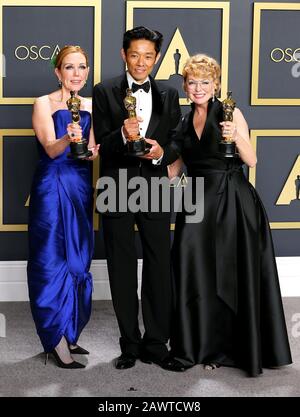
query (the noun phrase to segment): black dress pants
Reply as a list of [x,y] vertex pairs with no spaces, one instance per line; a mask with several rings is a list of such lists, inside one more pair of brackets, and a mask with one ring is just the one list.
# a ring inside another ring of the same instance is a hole
[[[127,213],[121,217],[102,216],[110,285],[113,303],[121,334],[120,343],[122,353],[129,353],[138,357],[142,351],[162,360],[169,354],[166,345],[169,339],[170,331],[172,292],[170,266],[170,219],[168,215],[152,218],[146,213]],[[143,256],[143,263],[141,297],[142,312],[145,331],[143,338],[139,329],[138,316],[139,306],[137,292],[138,281],[137,276],[137,260],[134,225],[136,223],[138,227],[142,244]]]

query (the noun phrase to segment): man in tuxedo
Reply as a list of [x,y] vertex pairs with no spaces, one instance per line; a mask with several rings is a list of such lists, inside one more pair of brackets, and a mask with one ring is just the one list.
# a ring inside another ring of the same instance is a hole
[[[96,140],[101,146],[101,176],[113,178],[116,184],[117,196],[119,191],[119,174],[126,169],[127,181],[134,177],[143,177],[149,185],[152,177],[166,177],[168,158],[172,153],[170,142],[181,117],[177,90],[158,84],[150,75],[160,56],[162,34],[144,27],[137,27],[124,33],[121,55],[129,70],[122,76],[105,81],[95,86],[93,94],[93,121]],[[173,371],[184,371],[182,364],[169,356],[166,344],[169,338],[171,317],[172,297],[170,269],[170,213],[146,211],[133,212],[129,209],[125,212],[117,207],[117,211],[107,211],[103,213],[102,220],[112,299],[121,334],[120,340],[121,354],[115,361],[116,369],[126,369],[135,365],[137,357],[146,363],[155,363],[165,369]],[[137,260],[135,244],[134,224],[138,225],[143,251],[143,263],[141,300],[145,334],[141,336],[138,320],[137,273]],[[151,148],[147,156],[135,157],[127,155],[127,141],[138,135],[144,137]],[[136,100],[136,118],[129,118],[124,103],[127,88],[131,89]]]

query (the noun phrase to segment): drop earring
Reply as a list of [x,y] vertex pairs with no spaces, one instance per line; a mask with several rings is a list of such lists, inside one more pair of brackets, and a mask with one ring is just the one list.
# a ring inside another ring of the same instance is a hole
[[62,82],[59,78],[58,83],[59,88],[62,88]]
[[215,102],[215,93],[213,92],[212,98],[212,102]]

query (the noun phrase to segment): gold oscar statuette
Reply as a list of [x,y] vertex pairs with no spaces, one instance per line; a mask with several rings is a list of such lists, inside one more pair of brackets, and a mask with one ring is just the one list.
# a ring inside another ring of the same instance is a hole
[[[149,149],[147,147],[147,143],[144,138],[137,134],[138,135],[127,137],[127,155],[132,156],[142,156],[148,153]],[[137,118],[136,111],[136,99],[133,95],[132,90],[128,88],[126,91],[126,95],[123,102],[126,109],[128,113],[128,118]]]
[[[230,158],[238,158],[239,156],[237,152],[236,145],[231,136],[224,136],[222,140],[220,141],[219,146],[219,152],[223,157]],[[227,94],[227,98],[222,102],[223,112],[223,121],[228,121],[232,122],[233,120],[233,113],[236,106],[236,103],[232,97],[232,92],[228,90]]]
[[[73,159],[81,159],[89,157],[94,154],[88,149],[88,141],[81,137],[73,137],[70,143],[70,148],[71,152],[67,156]],[[66,102],[68,109],[71,113],[72,117],[72,123],[80,125],[80,110],[81,100],[77,96],[76,91],[70,91],[71,96]]]

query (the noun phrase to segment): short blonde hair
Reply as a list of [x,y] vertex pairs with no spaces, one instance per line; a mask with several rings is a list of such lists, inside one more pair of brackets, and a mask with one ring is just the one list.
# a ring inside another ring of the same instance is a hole
[[204,54],[197,54],[190,57],[185,64],[183,68],[182,74],[184,81],[184,86],[188,76],[201,77],[212,79],[215,87],[215,94],[219,93],[220,89],[221,82],[220,77],[221,79],[221,71],[219,63],[213,58]]
[[55,61],[55,68],[56,68],[60,69],[64,58],[68,55],[72,53],[81,53],[85,58],[87,66],[89,66],[88,62],[88,58],[87,54],[80,46],[76,45],[65,45],[56,56]]

